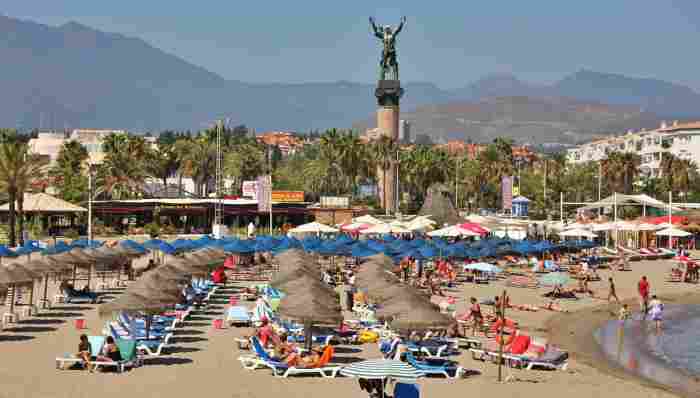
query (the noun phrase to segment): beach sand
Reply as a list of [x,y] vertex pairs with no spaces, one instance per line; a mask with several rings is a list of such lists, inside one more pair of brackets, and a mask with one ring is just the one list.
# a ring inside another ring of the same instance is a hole
[[[350,378],[323,379],[315,377],[274,378],[268,370],[245,371],[236,358],[241,354],[233,339],[250,334],[252,329],[238,328],[216,330],[211,327],[212,320],[222,314],[226,307],[227,295],[222,293],[205,312],[196,313],[179,329],[173,342],[178,349],[159,358],[147,361],[145,366],[121,374],[55,370],[55,357],[75,351],[80,333],[100,334],[105,320],[98,317],[96,305],[61,305],[24,321],[13,329],[0,332],[0,398],[95,398],[155,395],[175,398],[210,397],[328,397],[339,398],[364,396],[355,380]],[[460,380],[428,379],[420,381],[422,396],[461,397],[477,394],[494,398],[528,396],[559,398],[564,394],[569,398],[600,396],[629,397],[671,397],[676,395],[651,383],[643,382],[616,369],[603,360],[593,342],[591,332],[603,321],[611,318],[610,311],[601,299],[583,298],[575,302],[559,302],[572,313],[560,314],[544,310],[529,312],[509,310],[507,316],[517,320],[529,334],[545,336],[570,351],[572,357],[567,371],[553,371],[504,369],[504,375],[512,375],[512,381],[497,383],[497,366],[472,359],[466,350],[457,360],[466,368],[478,370],[483,374]],[[620,299],[636,298],[636,283],[643,274],[649,277],[653,292],[669,303],[680,295],[686,296],[698,290],[696,285],[664,282],[671,261],[632,262],[633,272],[600,271],[602,281],[590,284],[598,296],[607,296],[607,276],[614,275]],[[459,295],[458,312],[464,311],[468,297],[491,298],[501,293],[505,287],[503,281],[486,285],[463,284],[449,295]],[[376,344],[338,348],[337,363],[346,364],[358,358],[374,358],[379,357]],[[547,301],[540,296],[548,290],[507,288],[512,303],[542,305]],[[73,321],[77,316],[85,316],[88,330],[76,330]]]

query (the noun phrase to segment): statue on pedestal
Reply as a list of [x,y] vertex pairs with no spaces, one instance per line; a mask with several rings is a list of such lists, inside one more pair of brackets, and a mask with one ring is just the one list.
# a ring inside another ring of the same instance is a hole
[[395,31],[390,25],[386,25],[382,28],[377,27],[374,18],[370,16],[369,20],[375,36],[381,40],[383,44],[383,50],[380,65],[380,69],[379,80],[399,80],[398,64],[395,45],[397,36],[403,28],[406,22],[406,17],[404,16]]

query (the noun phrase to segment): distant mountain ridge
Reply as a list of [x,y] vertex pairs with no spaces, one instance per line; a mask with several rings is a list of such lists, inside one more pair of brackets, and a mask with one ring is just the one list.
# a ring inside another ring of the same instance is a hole
[[[288,84],[255,84],[229,80],[154,47],[142,40],[114,33],[105,33],[74,22],[56,27],[0,16],[0,58],[2,62],[0,106],[0,126],[30,128],[75,128],[79,127],[124,128],[134,131],[159,131],[165,129],[201,129],[222,116],[257,128],[304,131],[334,127],[344,128],[368,117],[376,110],[373,85],[347,82]],[[524,82],[511,75],[491,75],[458,89],[444,90],[428,82],[404,83],[406,92],[402,102],[402,109],[408,117],[414,114],[416,130],[438,137],[463,132],[434,127],[428,122],[437,118],[452,104],[457,107],[467,103],[502,113],[504,120],[540,120],[549,105],[553,112],[563,112],[574,117],[575,112],[561,110],[562,104],[579,101],[591,105],[625,105],[612,111],[615,126],[624,124],[633,108],[641,124],[659,119],[700,117],[700,95],[687,87],[651,79],[640,79],[581,70],[552,85],[540,85]],[[499,98],[510,98],[520,112],[535,107],[537,116],[509,115],[508,101],[501,100],[498,111]],[[548,138],[565,132],[555,128],[546,134]],[[585,127],[595,131],[609,124],[607,115],[600,127]],[[527,107],[514,98],[529,98]],[[580,112],[579,118],[591,117],[592,113]],[[561,126],[575,128],[582,123]]]

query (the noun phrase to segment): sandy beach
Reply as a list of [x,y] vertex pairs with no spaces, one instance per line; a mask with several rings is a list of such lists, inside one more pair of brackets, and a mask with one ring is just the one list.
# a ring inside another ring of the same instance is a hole
[[[197,396],[220,397],[311,397],[331,395],[336,398],[363,396],[355,380],[350,378],[323,379],[315,377],[274,378],[268,370],[245,371],[236,358],[241,354],[233,339],[250,334],[252,329],[238,328],[219,330],[211,328],[212,319],[220,317],[227,305],[227,299],[233,289],[220,291],[206,311],[196,312],[177,332],[172,342],[176,347],[160,358],[148,360],[144,366],[119,374],[56,370],[54,358],[75,351],[80,333],[99,334],[106,319],[98,317],[97,305],[61,304],[0,333],[0,398],[20,397],[33,398],[80,398],[137,396],[151,394],[176,398]],[[466,350],[457,359],[463,367],[478,370],[483,374],[460,380],[426,379],[420,381],[422,396],[461,397],[471,394],[487,394],[492,397],[538,396],[543,398],[560,397],[565,393],[569,398],[598,396],[633,397],[671,397],[675,394],[649,382],[643,382],[608,364],[602,357],[590,334],[601,322],[612,318],[610,312],[618,310],[616,305],[609,306],[601,299],[583,297],[576,302],[559,302],[569,313],[556,313],[549,311],[528,312],[509,310],[507,316],[516,319],[528,333],[547,337],[572,353],[568,371],[515,370],[507,369],[505,375],[512,375],[512,382],[497,383],[497,366],[473,360]],[[597,296],[607,297],[607,277],[613,275],[621,300],[636,298],[636,283],[642,275],[648,275],[653,292],[669,303],[699,302],[696,285],[665,282],[665,276],[671,265],[670,260],[632,262],[633,270],[628,272],[603,270],[599,272],[602,280],[591,285]],[[464,311],[468,297],[487,298],[500,294],[505,287],[503,281],[485,285],[463,284],[448,294],[460,296],[458,312]],[[376,343],[360,346],[342,346],[337,349],[336,364],[346,364],[361,358],[375,358],[379,356]],[[513,304],[543,305],[546,301],[541,295],[548,289],[529,289],[507,288]],[[82,316],[87,320],[87,330],[75,330],[73,319]],[[120,293],[115,290],[106,293],[107,298]]]

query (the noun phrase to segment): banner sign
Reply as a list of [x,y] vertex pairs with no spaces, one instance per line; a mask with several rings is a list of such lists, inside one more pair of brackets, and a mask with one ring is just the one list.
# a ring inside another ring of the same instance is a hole
[[271,211],[271,176],[267,175],[258,177],[257,182],[257,192],[258,212],[267,212]]
[[258,182],[256,181],[243,181],[242,186],[242,196],[246,198],[250,198],[253,199],[257,198]]
[[513,198],[514,198],[520,195],[520,185],[519,181],[520,177],[516,176],[512,177],[512,194]]
[[512,183],[512,178],[505,175],[502,179],[502,207],[504,210],[508,210],[512,209],[513,190]]
[[278,202],[295,203],[304,202],[304,191],[272,191],[272,202]]
[[350,204],[349,197],[341,197],[325,196],[320,197],[320,204],[322,208],[349,208]]

